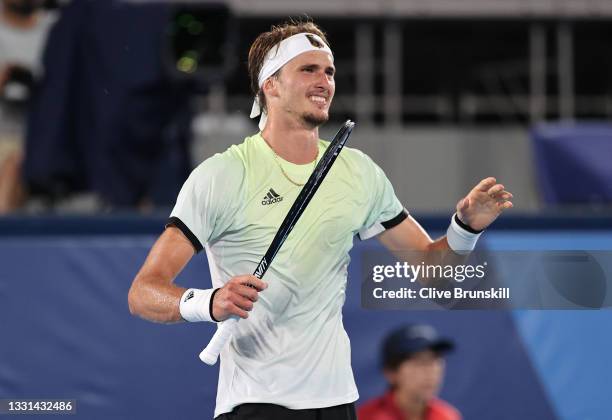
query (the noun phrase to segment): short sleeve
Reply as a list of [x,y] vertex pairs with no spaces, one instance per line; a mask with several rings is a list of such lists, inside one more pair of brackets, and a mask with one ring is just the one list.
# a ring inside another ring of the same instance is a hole
[[363,226],[358,233],[360,239],[363,240],[376,236],[385,230],[390,229],[399,224],[408,217],[408,213],[396,196],[393,187],[381,168],[372,161],[368,156],[364,155],[366,162],[365,167],[369,172],[367,189],[368,197],[370,197],[369,206],[369,212],[366,218]]
[[240,161],[230,158],[227,153],[212,156],[194,169],[181,188],[175,205],[166,226],[174,226],[181,230],[193,245],[197,252],[201,251],[206,243],[214,240],[231,226],[237,207],[243,201],[239,199],[244,181],[244,168]]

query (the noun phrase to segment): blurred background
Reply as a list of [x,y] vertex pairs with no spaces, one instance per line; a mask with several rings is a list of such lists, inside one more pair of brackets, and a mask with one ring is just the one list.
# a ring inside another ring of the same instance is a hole
[[[607,0],[388,0],[232,1],[0,0],[0,398],[77,398],[79,418],[211,418],[217,379],[215,370],[201,365],[196,354],[212,333],[212,325],[158,326],[129,316],[126,293],[151,244],[161,231],[183,181],[197,163],[258,131],[254,121],[248,119],[252,101],[246,68],[248,48],[257,35],[289,17],[309,16],[325,30],[335,55],[337,89],[329,123],[320,132],[329,139],[347,117],[358,122],[349,144],[366,152],[384,169],[402,203],[434,236],[444,234],[456,202],[483,177],[494,176],[514,193],[514,208],[502,216],[483,237],[480,247],[493,250],[612,250],[612,2]],[[609,333],[610,309],[574,311],[367,311],[360,308],[359,254],[378,244],[356,243],[344,317],[353,345],[354,370],[363,402],[386,389],[379,370],[378,345],[385,332],[404,322],[426,322],[457,341],[457,351],[450,356],[442,396],[470,419],[608,419],[610,411],[612,337]],[[205,288],[210,284],[205,255],[198,255],[178,280],[181,285]]]

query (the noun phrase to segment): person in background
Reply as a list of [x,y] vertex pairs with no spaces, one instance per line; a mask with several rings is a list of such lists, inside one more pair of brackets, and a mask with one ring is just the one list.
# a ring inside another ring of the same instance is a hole
[[358,420],[458,420],[462,417],[456,408],[438,398],[437,395],[443,380],[445,365],[444,355],[454,349],[454,343],[448,339],[440,338],[434,328],[428,325],[409,324],[393,331],[385,338],[382,347],[382,362],[384,375],[390,387],[386,394],[366,402],[358,410]]
[[43,71],[41,60],[42,52],[49,32],[56,19],[55,13],[44,9],[44,0],[0,0],[0,214],[8,212],[19,206],[23,199],[24,192],[20,180],[21,163],[23,158],[23,122],[34,84],[42,75]]
[[[25,124],[24,159],[18,169],[11,172],[25,194],[21,202],[6,206],[4,212],[38,213],[42,212],[79,213],[135,209],[149,211],[158,206],[171,205],[190,169],[189,141],[191,133],[191,84],[171,76],[165,55],[171,49],[166,30],[173,17],[174,9],[172,2],[133,2],[98,0],[68,2],[62,6],[58,18],[49,34],[42,56],[43,75],[33,90]],[[2,210],[0,185],[0,215]]]

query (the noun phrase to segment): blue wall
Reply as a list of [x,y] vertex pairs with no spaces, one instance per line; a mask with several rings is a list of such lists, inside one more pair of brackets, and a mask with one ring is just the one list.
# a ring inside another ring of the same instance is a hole
[[[155,236],[143,234],[120,235],[116,234],[91,235],[80,233],[41,235],[0,236],[0,398],[77,398],[77,419],[124,419],[212,418],[218,371],[201,363],[196,355],[212,334],[214,326],[203,324],[158,325],[134,318],[128,313],[126,297],[132,279],[145,257]],[[571,311],[368,311],[360,308],[360,287],[357,280],[350,281],[344,313],[345,324],[352,342],[354,370],[362,401],[384,391],[385,385],[378,369],[378,346],[380,338],[390,329],[404,322],[428,322],[457,341],[457,351],[448,357],[446,381],[442,396],[460,409],[466,419],[607,419],[612,407],[609,396],[612,367],[606,363],[612,351],[612,336],[609,332],[612,316],[610,310],[577,312]],[[542,232],[533,243],[537,245],[547,237],[559,244],[559,235],[584,250],[591,243],[612,245],[612,231]],[[208,287],[210,280],[204,255],[199,255],[187,267],[177,282],[185,286]],[[509,249],[516,243],[529,247],[529,235],[524,232],[513,234],[507,232],[488,232],[487,241],[492,248]],[[371,242],[357,243],[349,279],[358,279],[359,251],[376,244]]]

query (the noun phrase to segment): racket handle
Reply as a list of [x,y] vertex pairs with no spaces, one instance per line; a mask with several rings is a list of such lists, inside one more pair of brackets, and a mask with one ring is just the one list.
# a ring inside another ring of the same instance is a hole
[[233,316],[222,322],[213,336],[209,343],[199,355],[200,359],[205,363],[211,366],[215,364],[221,351],[234,333],[236,329],[239,318],[235,316]]

